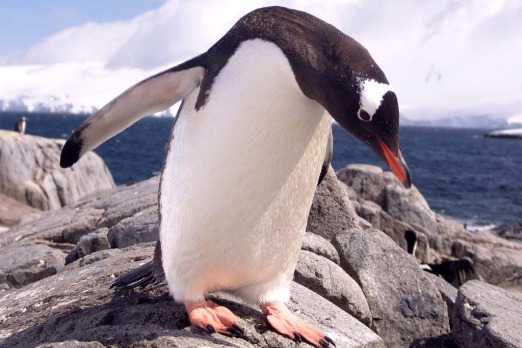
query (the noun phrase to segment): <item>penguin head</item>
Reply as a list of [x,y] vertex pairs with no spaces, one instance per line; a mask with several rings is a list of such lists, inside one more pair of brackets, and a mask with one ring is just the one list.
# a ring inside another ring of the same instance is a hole
[[339,124],[366,144],[375,153],[386,162],[392,171],[403,184],[407,188],[411,187],[411,178],[408,167],[403,157],[400,149],[398,133],[399,133],[399,110],[398,101],[396,95],[387,83],[381,83],[369,78],[359,78],[355,87],[358,103],[354,105],[350,103],[339,113],[336,109],[332,115]]

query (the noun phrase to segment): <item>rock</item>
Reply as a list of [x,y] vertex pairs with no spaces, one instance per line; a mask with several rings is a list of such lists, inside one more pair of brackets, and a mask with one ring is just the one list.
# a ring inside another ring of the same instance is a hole
[[449,323],[446,305],[443,301],[438,291],[425,277],[421,270],[417,261],[398,246],[387,236],[382,231],[352,229],[338,235],[334,240],[334,245],[339,252],[342,266],[352,278],[356,280],[363,290],[371,311],[373,320],[372,328],[382,337],[389,347],[406,347],[416,339],[446,334],[449,330]]
[[483,347],[494,348],[522,347],[522,293],[503,289],[495,286],[478,281],[470,281],[463,285],[458,292],[453,319],[453,337],[459,348],[479,348]]
[[321,236],[309,232],[305,232],[305,234],[301,248],[302,250],[306,250],[314,253],[320,256],[322,256],[338,265],[340,264],[340,260],[338,252],[332,244]]
[[309,289],[322,296],[356,318],[361,322],[367,326],[371,326],[371,313],[368,304],[360,287],[343,269],[329,260],[310,252],[301,250],[297,266],[294,275],[294,280]]
[[140,243],[155,241],[158,239],[159,231],[159,219],[157,206],[153,206],[140,211],[131,217],[123,219],[109,230],[108,239],[112,248],[121,248]]
[[87,208],[76,212],[74,218],[69,225],[64,228],[61,233],[61,238],[55,239],[55,241],[77,244],[81,237],[91,232],[96,224],[100,219],[104,211],[100,209]]
[[339,183],[333,169],[330,165],[326,175],[318,187],[314,196],[306,230],[313,233],[321,236],[328,240],[334,238],[336,234],[345,229],[349,228],[360,227],[360,220],[348,198],[347,193]]
[[64,266],[65,253],[50,246],[45,244],[35,244],[26,242],[14,244],[8,247],[0,249],[0,271],[4,274],[0,279],[0,288],[19,288],[31,283],[55,274],[61,270]]
[[[463,225],[433,212],[419,191],[414,187],[407,191],[391,172],[384,172],[378,167],[367,165],[350,165],[338,172],[338,177],[356,192],[358,201],[356,205],[357,213],[371,222],[373,227],[382,230],[404,249],[408,249],[402,236],[407,232],[415,233],[417,244],[415,255],[422,263],[439,263],[446,259],[468,257],[473,261],[479,278],[487,282],[506,287],[518,286],[522,285],[522,243],[515,243],[495,236],[486,232],[473,233],[465,229]],[[505,231],[506,236],[514,234]]]
[[486,232],[476,232],[472,234],[459,234],[458,237],[466,239],[456,239],[452,246],[453,256],[460,258],[466,257],[472,260],[478,278],[493,284],[505,287],[522,285],[522,244],[516,242],[508,241]]
[[416,340],[408,347],[411,348],[458,348],[450,334],[446,335],[443,335],[435,337],[429,337]]
[[353,189],[356,193],[358,198],[375,202],[380,206],[383,206],[384,202],[384,198],[383,193],[385,185],[384,178],[384,172],[380,167],[363,164],[350,164],[336,173],[339,179]]
[[25,204],[19,202],[1,193],[0,194],[0,226],[13,226],[17,224],[22,218],[34,213],[40,212],[40,210],[36,209]]
[[501,237],[506,239],[511,240],[522,242],[522,222],[517,222],[519,223],[515,223],[503,224],[492,229],[491,232]]
[[391,172],[386,172],[384,176],[386,184],[384,192],[384,199],[385,203],[382,207],[389,215],[396,219],[413,227],[420,226],[429,231],[437,231],[437,223],[436,214],[430,208],[426,200],[414,185],[410,189],[406,189]]
[[[216,302],[227,305],[240,319],[240,325],[246,330],[245,338],[226,337],[218,334],[211,335],[199,329],[191,327],[183,305],[175,303],[167,293],[166,286],[154,287],[150,291],[140,290],[134,291],[120,290],[115,292],[107,287],[116,277],[142,263],[153,253],[153,247],[142,244],[119,252],[80,267],[76,262],[68,266],[61,272],[53,276],[8,293],[0,301],[0,346],[13,347],[72,345],[77,340],[88,347],[111,346],[198,347],[202,346],[213,347],[295,347],[296,343],[272,331],[260,310],[231,300],[231,295],[217,294],[212,297]],[[384,347],[383,341],[369,329],[333,304],[298,284],[294,284],[289,308],[299,316],[322,329],[337,342],[337,347]],[[106,250],[88,256],[110,252]]]
[[0,130],[0,177],[0,192],[20,202],[38,209],[45,210],[55,209],[76,203],[80,198],[90,193],[115,187],[111,174],[101,158],[92,152],[87,153],[72,169],[62,169],[59,165],[60,153],[65,140],[51,139],[29,135],[22,135],[15,132]]
[[111,247],[107,237],[108,232],[108,228],[100,228],[100,229],[85,235],[80,238],[75,248],[67,255],[65,263],[68,264],[80,258],[82,258],[95,252],[103,250],[110,249]]
[[425,272],[424,275],[439,291],[443,300],[445,301],[448,309],[448,313],[450,321],[450,327],[453,326],[451,321],[457,295],[458,290],[452,285],[445,280],[443,278],[428,272]]

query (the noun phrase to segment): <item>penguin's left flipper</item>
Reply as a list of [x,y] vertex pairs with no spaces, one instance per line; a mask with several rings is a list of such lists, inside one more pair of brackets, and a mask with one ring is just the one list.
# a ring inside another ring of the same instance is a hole
[[228,308],[218,305],[212,301],[208,300],[192,302],[185,302],[185,306],[190,319],[191,325],[198,327],[210,333],[220,333],[225,335],[242,336],[245,332],[237,325],[238,319]]
[[289,337],[298,343],[302,342],[303,340],[318,348],[322,348],[329,347],[331,343],[334,347],[335,345],[334,341],[319,330],[295,316],[283,303],[266,303],[261,305],[261,309],[266,316],[269,323],[276,331],[285,336]]
[[189,95],[200,83],[204,75],[205,70],[202,66],[202,61],[197,57],[182,64],[144,80],[124,92],[88,118],[73,132],[66,142],[61,152],[60,166],[64,168],[70,167],[75,163],[87,152],[95,148],[110,138],[119,133],[143,117],[166,109]]

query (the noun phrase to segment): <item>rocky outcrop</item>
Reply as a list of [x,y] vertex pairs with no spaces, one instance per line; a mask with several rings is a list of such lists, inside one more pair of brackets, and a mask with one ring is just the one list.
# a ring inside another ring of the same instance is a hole
[[[407,251],[412,246],[411,252],[423,263],[436,264],[448,259],[457,258],[467,258],[472,261],[476,272],[476,277],[490,283],[503,286],[520,286],[522,282],[522,244],[504,239],[487,232],[471,232],[466,230],[464,226],[431,211],[428,204],[421,194],[414,186],[409,190],[405,189],[391,172],[383,172],[380,168],[369,165],[349,165],[338,172],[339,179],[349,186],[356,194],[357,200],[354,204],[355,209],[359,215],[371,223],[372,227],[383,231],[397,244]],[[414,245],[408,245],[408,235],[412,235]]]
[[522,293],[503,289],[495,286],[477,281],[469,281],[461,287],[458,294],[453,315],[453,337],[459,348],[509,348],[522,347]]
[[[245,305],[225,294],[216,294],[216,301],[227,304],[240,318],[247,334],[242,338],[210,335],[190,326],[184,310],[169,297],[164,285],[147,290],[113,291],[107,287],[117,276],[149,260],[158,232],[157,196],[159,180],[155,177],[142,182],[90,195],[80,200],[76,205],[28,216],[19,224],[0,234],[0,346],[84,347],[123,346],[179,346],[294,347],[295,343],[274,333],[258,309]],[[514,243],[491,235],[471,234],[461,226],[428,211],[416,193],[405,195],[400,203],[401,187],[387,174],[372,168],[370,174],[381,191],[370,191],[363,177],[352,179],[357,185],[350,187],[336,179],[331,168],[316,192],[296,271],[290,307],[301,316],[326,331],[340,347],[455,347],[454,336],[449,332],[448,309],[456,308],[455,289],[441,279],[421,271],[418,261],[409,254],[408,250],[423,262],[440,260],[445,255],[469,257],[488,278],[495,279],[493,262],[502,256],[511,274],[496,272],[509,283],[520,274],[514,261],[520,254]],[[362,198],[357,191],[362,189],[375,202]],[[401,208],[390,209],[390,202],[401,204]],[[496,254],[483,255],[487,247]],[[412,252],[409,240],[416,241]],[[26,256],[18,260],[12,253]],[[408,212],[407,204],[415,206]],[[14,261],[5,263],[1,257]],[[364,165],[357,169],[363,174]],[[381,230],[370,229],[372,224]],[[419,216],[429,219],[426,223]]]
[[308,219],[307,230],[324,238],[330,241],[340,231],[349,228],[358,227],[365,228],[369,227],[366,221],[360,218],[355,211],[346,191],[342,185],[340,184],[332,167],[330,166],[322,182],[318,187],[314,197],[310,213]]
[[41,211],[39,210],[17,201],[1,193],[0,194],[0,226],[13,226],[17,224],[21,219],[32,214]]
[[[175,303],[168,293],[165,285],[146,291],[114,291],[108,287],[115,277],[136,267],[153,253],[152,245],[141,244],[138,248],[104,250],[87,256],[80,262],[75,262],[56,275],[26,286],[22,291],[9,292],[0,299],[0,346],[10,348],[37,346],[74,346],[79,341],[84,347],[178,347],[226,347],[296,347],[294,342],[275,333],[269,326],[260,310],[239,302],[225,294],[216,294],[213,298],[216,302],[227,305],[240,319],[239,323],[245,330],[244,338],[228,337],[217,334],[211,335],[199,329],[191,327],[182,304]],[[328,333],[337,343],[337,347],[356,347],[385,348],[383,341],[372,331],[338,307],[298,284],[294,284],[289,309],[299,312],[299,316]]]
[[92,152],[87,153],[72,169],[63,169],[59,167],[59,157],[65,140],[51,139],[29,135],[23,135],[15,132],[0,130],[0,186],[0,192],[22,203],[41,210],[48,210],[74,204],[82,197],[88,194],[102,190],[113,188],[114,184],[111,174],[101,158]]
[[338,235],[333,243],[339,251],[341,259],[341,265],[360,285],[368,302],[373,320],[372,328],[383,338],[389,347],[408,347],[411,342],[422,337],[438,336],[449,332],[449,325],[447,308],[438,291],[425,277],[416,260],[408,254],[383,233],[377,230],[366,230],[352,229]]
[[[190,327],[182,308],[175,306],[163,287],[150,292],[138,291],[123,296],[118,292],[115,296],[106,287],[116,276],[146,261],[152,254],[152,247],[145,242],[156,239],[158,231],[157,203],[158,177],[143,182],[86,197],[75,206],[34,215],[0,236],[0,254],[18,243],[29,245],[41,244],[56,249],[61,261],[54,274],[18,289],[16,285],[6,282],[3,304],[10,303],[14,298],[18,299],[17,308],[30,308],[29,314],[20,316],[5,307],[0,317],[10,318],[0,326],[0,333],[9,345],[22,346],[29,342],[37,344],[80,341],[101,345],[165,345],[180,344],[172,336],[181,336],[195,344],[219,345],[232,344],[240,347],[273,346],[294,346],[294,343],[272,332],[257,310],[232,302],[225,302],[246,322],[247,336],[243,339],[232,339],[208,335]],[[340,252],[330,242],[346,228],[360,231],[360,223],[366,223],[357,216],[349,203],[349,190],[337,181],[331,169],[317,192],[309,221],[316,233],[307,233],[303,242],[303,250],[296,272],[296,280],[314,293],[296,285],[291,307],[316,324],[331,333],[338,347],[381,347],[385,344],[366,325],[372,327],[372,310],[363,289],[346,271],[346,267],[340,267]],[[5,274],[16,272],[16,266],[6,269],[0,268]],[[400,249],[397,258],[412,258]],[[302,292],[309,294],[305,303],[298,298]],[[428,335],[427,331],[419,331],[412,339]],[[37,264],[31,264],[27,269],[38,272]],[[128,332],[135,332],[139,329],[143,334],[129,336]],[[230,301],[220,294],[217,301]],[[328,223],[338,224],[334,230]],[[71,278],[75,279],[74,284],[68,285]],[[414,277],[423,277],[420,271]],[[448,323],[442,325],[443,332]]]
[[494,228],[493,228],[491,232],[503,238],[520,242],[522,242],[522,222],[517,222],[519,223],[513,223],[503,224]]

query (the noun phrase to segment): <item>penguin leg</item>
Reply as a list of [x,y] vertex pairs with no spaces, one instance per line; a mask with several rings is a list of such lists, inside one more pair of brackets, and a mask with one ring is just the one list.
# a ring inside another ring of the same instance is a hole
[[216,332],[227,335],[236,335],[240,336],[243,335],[243,330],[236,324],[238,320],[236,316],[226,307],[218,305],[212,301],[208,300],[202,300],[204,301],[188,302],[184,303],[192,325],[200,328],[211,333],[216,333]]
[[279,333],[290,338],[299,343],[303,340],[318,348],[329,347],[330,342],[334,347],[335,345],[334,341],[319,330],[295,316],[282,302],[267,302],[260,305],[263,312],[267,317],[269,324]]

